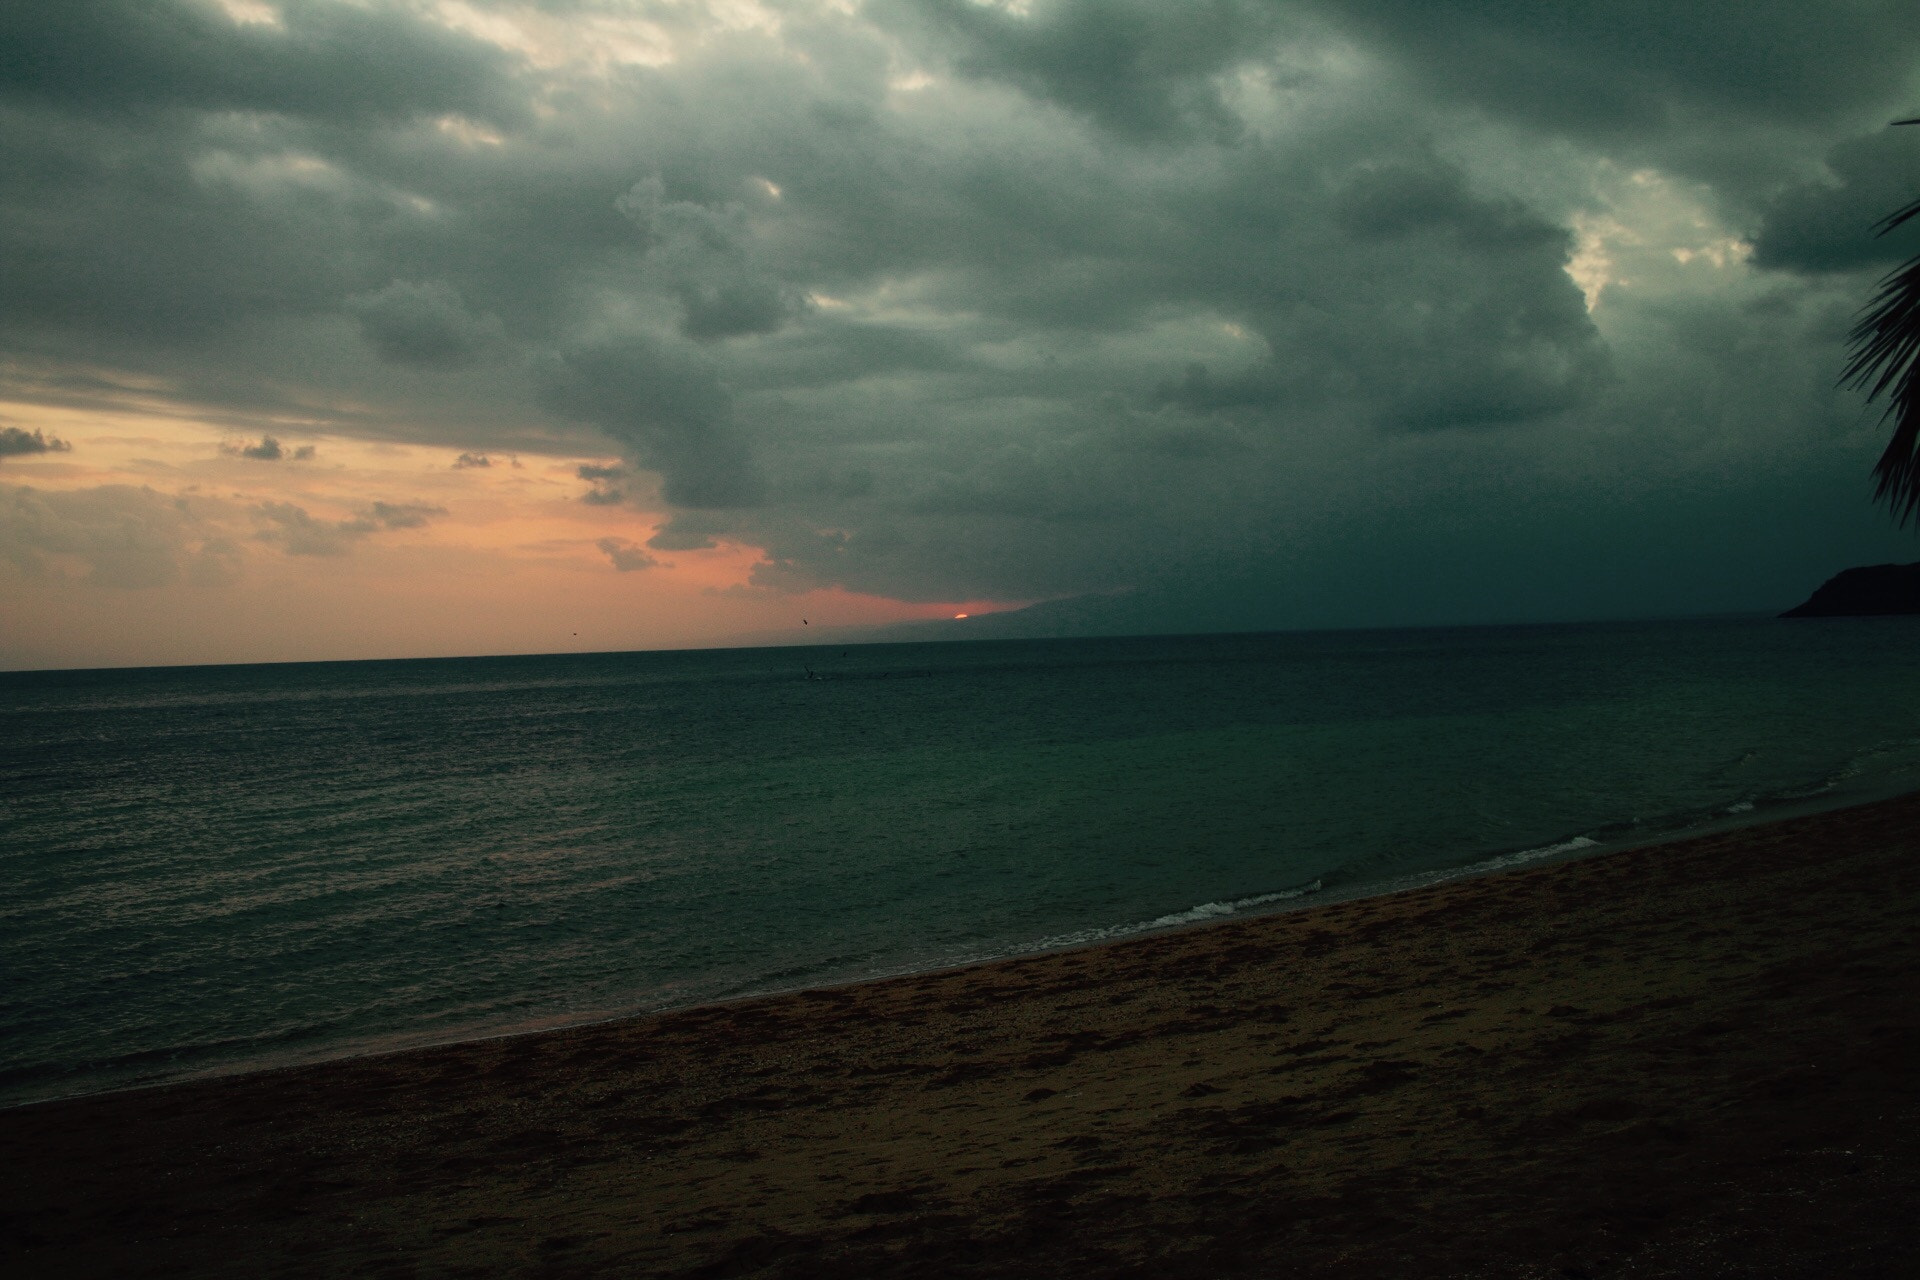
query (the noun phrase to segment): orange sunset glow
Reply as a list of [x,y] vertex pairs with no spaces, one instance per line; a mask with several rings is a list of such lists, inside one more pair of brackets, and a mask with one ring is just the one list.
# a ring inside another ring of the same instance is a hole
[[[620,502],[600,500],[606,483],[580,477],[619,471],[619,460],[601,456],[490,452],[352,439],[275,425],[250,436],[223,424],[132,408],[71,408],[0,402],[0,421],[66,447],[8,461],[8,520],[37,530],[32,552],[0,565],[11,601],[4,630],[10,666],[110,666],[703,647],[710,644],[806,642],[801,616],[817,629],[949,617],[960,602],[910,603],[833,587],[782,593],[752,583],[763,549],[723,537],[710,547],[660,553],[644,545],[668,517],[628,489]],[[130,596],[139,630],[128,624]]]

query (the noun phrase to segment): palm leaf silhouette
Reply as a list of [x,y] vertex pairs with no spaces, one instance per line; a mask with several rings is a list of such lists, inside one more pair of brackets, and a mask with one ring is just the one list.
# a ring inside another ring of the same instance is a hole
[[[1875,502],[1886,501],[1901,527],[1920,514],[1920,259],[1918,255],[1887,275],[1849,335],[1850,356],[1840,378],[1843,385],[1866,390],[1869,401],[1888,395],[1884,417],[1892,420],[1894,433],[1873,471]],[[1876,223],[1877,234],[1884,235],[1920,215],[1920,199]],[[1920,117],[1892,122],[1897,125],[1920,124]]]

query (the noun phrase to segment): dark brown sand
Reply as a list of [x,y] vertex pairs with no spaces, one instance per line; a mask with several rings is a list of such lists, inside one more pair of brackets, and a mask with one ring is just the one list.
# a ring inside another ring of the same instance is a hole
[[1068,953],[616,1023],[0,1112],[1,1264],[9,1276],[538,1275],[831,1276],[1920,1276],[1920,798],[1911,797],[1676,844]]

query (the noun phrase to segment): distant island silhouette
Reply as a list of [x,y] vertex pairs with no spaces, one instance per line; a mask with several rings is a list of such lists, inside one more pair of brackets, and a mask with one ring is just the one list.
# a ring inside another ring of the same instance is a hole
[[1780,615],[1785,618],[1894,615],[1920,613],[1920,563],[1864,566],[1843,570],[1818,587],[1806,602]]

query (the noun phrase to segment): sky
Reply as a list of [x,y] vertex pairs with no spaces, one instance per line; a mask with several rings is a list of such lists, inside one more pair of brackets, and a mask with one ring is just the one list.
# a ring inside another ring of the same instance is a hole
[[1920,558],[1916,538],[1871,504],[1869,471],[1886,437],[1876,409],[1836,384],[1850,324],[1880,275],[1920,249],[1920,222],[1882,239],[1871,226],[1920,192],[1920,100],[1920,8],[1907,1],[1148,0],[71,0],[0,5],[0,669],[672,648],[790,640],[1029,607],[1066,628],[1166,631],[1524,622],[1784,609],[1846,565]]

